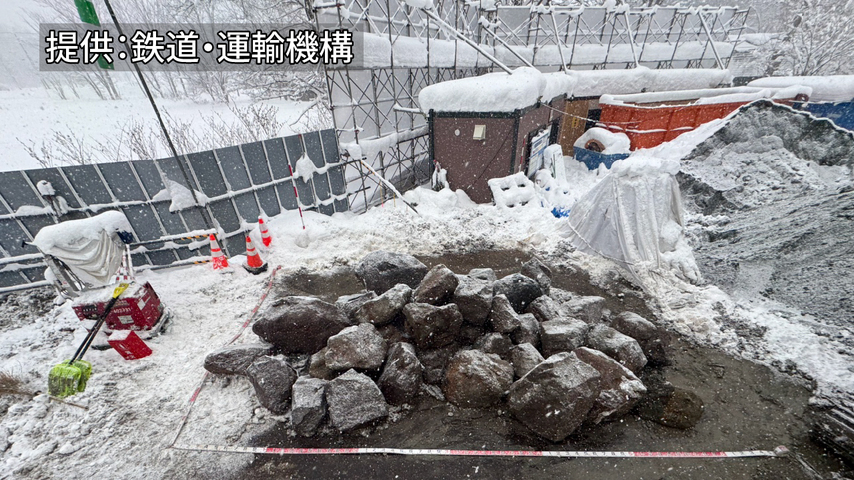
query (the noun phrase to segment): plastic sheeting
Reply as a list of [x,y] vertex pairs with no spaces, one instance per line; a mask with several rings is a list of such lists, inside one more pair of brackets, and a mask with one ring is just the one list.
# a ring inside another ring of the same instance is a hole
[[576,202],[561,228],[563,234],[575,248],[586,253],[604,256],[626,267],[639,282],[638,268],[672,268],[678,276],[691,281],[698,281],[700,277],[692,252],[684,237],[684,211],[678,184],[674,176],[679,167],[678,162],[649,158],[631,158],[615,162],[609,174],[586,194]]

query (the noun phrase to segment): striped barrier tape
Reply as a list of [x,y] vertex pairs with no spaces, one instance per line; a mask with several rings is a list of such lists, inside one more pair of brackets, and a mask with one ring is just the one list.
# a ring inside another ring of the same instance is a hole
[[782,457],[790,453],[786,447],[780,446],[772,450],[724,451],[693,452],[667,451],[535,451],[521,450],[470,450],[448,449],[410,449],[365,447],[359,448],[296,448],[224,446],[214,445],[184,445],[174,444],[170,447],[178,450],[279,455],[363,455],[368,454],[438,456],[477,456],[500,457],[546,457],[569,458],[735,458],[758,457]]
[[[222,346],[226,347],[234,343],[243,333],[255,317],[261,306],[266,299],[272,287],[276,274],[282,268],[278,265],[271,273],[263,294],[235,336]],[[183,430],[186,425],[187,421],[197,399],[210,373],[206,370],[201,380],[189,399],[188,407],[170,444],[170,448],[174,446]]]

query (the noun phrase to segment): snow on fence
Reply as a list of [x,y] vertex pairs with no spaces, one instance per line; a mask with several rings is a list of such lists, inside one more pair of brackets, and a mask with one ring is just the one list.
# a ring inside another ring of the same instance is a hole
[[[0,292],[43,284],[45,266],[36,248],[28,244],[42,227],[63,221],[88,217],[108,209],[120,209],[130,221],[134,236],[132,248],[134,265],[155,267],[194,262],[209,255],[208,243],[204,236],[213,229],[219,232],[221,245],[230,256],[243,253],[245,249],[243,233],[254,227],[259,215],[274,216],[285,210],[296,210],[297,206],[329,215],[348,210],[350,205],[344,173],[345,165],[339,154],[335,133],[332,129],[183,155],[178,159],[142,160],[17,171],[0,172]],[[193,189],[200,205],[195,205],[189,188]],[[190,182],[189,186],[181,170],[182,165]]]

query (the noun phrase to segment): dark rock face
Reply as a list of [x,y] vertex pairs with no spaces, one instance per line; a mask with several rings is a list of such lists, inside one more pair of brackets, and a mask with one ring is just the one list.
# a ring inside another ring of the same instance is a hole
[[378,381],[378,385],[386,400],[393,405],[398,405],[408,403],[418,395],[422,382],[422,374],[423,368],[415,353],[413,345],[406,343],[396,343],[389,349],[384,370]]
[[548,295],[550,290],[552,273],[550,268],[538,259],[534,257],[523,265],[520,273],[523,275],[535,280],[540,286],[543,292],[543,294]]
[[646,365],[647,360],[638,342],[632,338],[622,334],[612,328],[599,324],[592,327],[588,335],[587,343],[590,347],[600,351],[613,358],[636,374]]
[[561,353],[548,358],[542,362],[511,386],[507,400],[510,411],[516,418],[540,436],[554,442],[562,441],[584,422],[598,395],[600,374],[593,368],[570,353]]
[[270,354],[272,350],[272,345],[259,343],[236,345],[223,348],[207,355],[204,362],[204,368],[211,373],[226,375],[244,375],[248,367],[256,358]]
[[540,348],[540,324],[532,314],[523,314],[519,316],[519,328],[515,330],[511,333],[511,338],[515,344],[529,343],[536,348]]
[[336,300],[335,304],[347,318],[352,320],[357,309],[366,302],[377,297],[376,293],[372,291],[365,291],[357,294],[342,296]]
[[527,313],[533,314],[536,319],[540,322],[559,320],[564,317],[561,311],[561,305],[550,297],[544,295],[536,299],[528,306]]
[[571,318],[564,318],[564,319],[545,322],[541,324],[540,336],[542,344],[542,349],[544,357],[548,358],[555,354],[563,352],[570,352],[586,343],[589,325],[579,320]]
[[314,435],[326,416],[327,410],[325,395],[326,386],[328,382],[320,379],[303,376],[298,378],[292,387],[292,400],[291,419],[297,434],[304,436],[310,436]]
[[488,354],[495,354],[505,360],[509,360],[509,355],[510,351],[513,347],[513,344],[509,336],[495,332],[484,335],[474,343],[474,348],[482,351]]
[[580,297],[574,297],[569,301],[561,304],[561,310],[564,315],[580,319],[588,323],[593,324],[600,323],[602,320],[604,305],[604,298],[596,296],[584,296]]
[[325,355],[328,348],[325,347],[310,357],[308,372],[311,377],[326,380],[330,380],[336,377],[340,372],[335,371],[330,369],[326,364]]
[[352,369],[372,371],[377,370],[382,366],[387,350],[386,342],[373,325],[365,322],[356,326],[347,327],[337,334],[329,338],[324,356],[326,365],[329,369],[339,371]]
[[418,286],[429,269],[424,264],[411,255],[380,251],[370,253],[364,257],[356,268],[356,275],[364,283],[367,290],[371,290],[380,295],[398,284],[403,283],[414,289]]
[[486,333],[486,329],[482,326],[471,325],[471,324],[464,322],[460,329],[458,340],[459,344],[466,346],[474,344],[478,339]]
[[669,339],[667,334],[659,329],[651,322],[632,312],[623,312],[612,320],[610,326],[621,333],[635,339],[639,344],[644,354],[651,365],[666,365],[668,361],[666,348],[669,343]]
[[580,347],[573,352],[579,359],[597,370],[600,375],[599,394],[593,406],[588,415],[589,420],[594,423],[598,423],[604,420],[613,420],[628,413],[647,390],[643,384],[631,371],[603,353],[586,347]]
[[502,397],[513,381],[513,369],[511,365],[494,354],[487,354],[478,350],[468,350],[457,353],[450,361],[447,368],[443,388],[443,392],[448,400],[455,405],[462,407],[477,408],[486,407],[500,402]]
[[371,423],[388,415],[388,406],[379,388],[369,377],[354,370],[350,370],[328,383],[326,390],[326,400],[331,426],[343,432]]
[[514,369],[514,373],[516,378],[522,377],[544,360],[543,356],[540,353],[534,346],[529,343],[523,343],[513,347],[510,352],[510,361]]
[[493,297],[492,304],[488,319],[493,330],[500,333],[510,333],[519,328],[520,324],[518,316],[506,296],[502,294]]
[[275,414],[283,414],[287,412],[291,394],[291,388],[297,377],[297,373],[286,361],[267,356],[255,359],[246,370],[247,375],[254,388],[257,397],[262,406]]
[[291,296],[278,299],[259,312],[259,317],[252,326],[253,332],[265,341],[274,345],[287,354],[299,353],[312,354],[324,347],[328,338],[350,325],[348,319],[336,306],[312,297]]
[[494,283],[494,295],[505,295],[512,306],[517,313],[523,313],[529,304],[537,298],[544,294],[539,284],[535,280],[520,274],[513,274],[502,278]]
[[644,419],[654,421],[665,426],[681,429],[688,429],[693,427],[702,417],[704,410],[704,404],[701,398],[693,392],[682,388],[675,387],[668,382],[656,378],[647,382],[648,392],[637,405],[637,413]]
[[404,307],[403,311],[405,318],[405,326],[407,334],[412,338],[416,346],[420,349],[434,349],[453,343],[459,333],[463,318],[457,306],[453,304],[437,307],[428,304],[418,303],[410,303]]
[[492,283],[484,280],[467,276],[460,276],[458,285],[454,293],[453,301],[458,307],[465,321],[473,325],[481,326],[485,324],[491,310],[493,293]]
[[444,381],[446,368],[452,356],[460,349],[460,345],[453,343],[440,348],[431,350],[419,349],[417,351],[418,358],[421,362],[423,369],[423,378],[424,382],[434,385],[439,385]]
[[449,302],[454,294],[459,282],[457,276],[449,269],[444,265],[439,264],[432,268],[424,277],[420,284],[413,293],[412,301],[416,303],[425,303],[433,305],[443,305]]
[[401,314],[402,308],[410,301],[412,294],[412,290],[408,285],[402,284],[398,284],[381,295],[363,302],[362,305],[355,309],[351,317],[358,323],[370,323],[377,326],[385,325],[393,321],[397,316]]
[[489,282],[490,284],[495,282],[497,279],[496,275],[493,269],[489,268],[476,268],[470,270],[468,274],[469,277],[480,279]]

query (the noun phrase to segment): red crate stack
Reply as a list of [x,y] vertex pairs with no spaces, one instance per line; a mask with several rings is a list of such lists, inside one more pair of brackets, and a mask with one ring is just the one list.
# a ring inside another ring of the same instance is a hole
[[[160,299],[150,284],[147,281],[144,285],[132,284],[115,303],[106,320],[106,327],[111,330],[149,330],[159,321],[162,311]],[[81,320],[94,319],[100,318],[109,302],[112,289],[105,289],[101,292],[85,294],[76,300],[73,306],[74,311]]]

